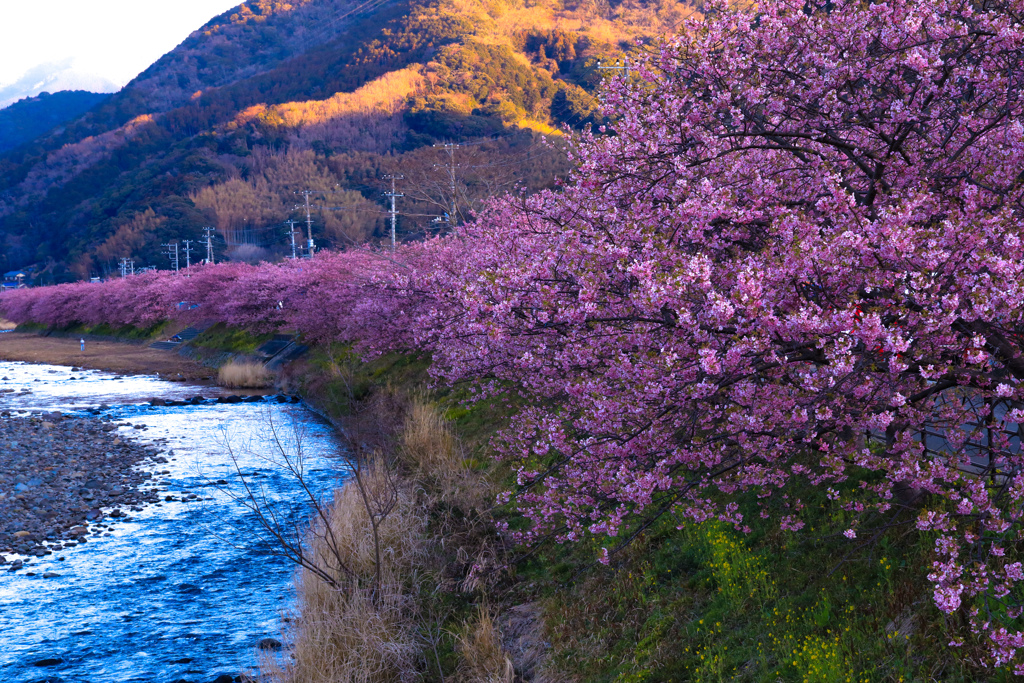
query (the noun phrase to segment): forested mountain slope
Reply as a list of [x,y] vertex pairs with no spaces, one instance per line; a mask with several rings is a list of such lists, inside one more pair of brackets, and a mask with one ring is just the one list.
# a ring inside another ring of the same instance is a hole
[[[520,183],[531,189],[550,184],[567,166],[556,142],[560,124],[579,126],[595,121],[597,105],[592,93],[602,74],[595,68],[598,58],[614,59],[639,41],[668,31],[693,9],[684,3],[628,1],[613,5],[601,0],[574,2],[506,0],[405,0],[379,1],[308,0],[289,3],[264,0],[245,4],[208,22],[109,100],[66,126],[0,157],[0,268],[40,264],[45,283],[111,273],[121,257],[167,268],[160,244],[170,241],[201,238],[203,225],[217,228],[217,254],[240,259],[272,258],[290,249],[285,219],[306,220],[296,191],[312,189],[313,234],[319,246],[338,246],[385,237],[384,174],[400,174],[400,233],[413,236],[438,228],[453,209],[460,220],[486,197]],[[542,142],[544,132],[556,143]]]
[[110,95],[85,91],[62,91],[54,93],[43,92],[37,96],[25,98],[0,110],[0,153],[31,141],[59,125],[76,118],[110,97]]

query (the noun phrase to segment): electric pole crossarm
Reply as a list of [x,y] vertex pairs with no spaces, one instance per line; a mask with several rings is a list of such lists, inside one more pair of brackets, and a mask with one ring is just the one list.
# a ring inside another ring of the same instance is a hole
[[165,243],[161,245],[168,249],[167,255],[176,273],[179,271],[179,261],[178,242],[173,243]]

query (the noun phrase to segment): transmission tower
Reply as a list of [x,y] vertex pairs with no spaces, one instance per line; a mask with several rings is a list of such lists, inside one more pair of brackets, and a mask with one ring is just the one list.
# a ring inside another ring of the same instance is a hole
[[404,193],[396,193],[396,189],[395,185],[396,179],[404,179],[404,175],[384,175],[384,179],[391,179],[391,191],[383,194],[390,198],[390,210],[391,228],[390,235],[392,252],[396,247],[396,223],[397,213],[395,200],[399,197],[404,197]]

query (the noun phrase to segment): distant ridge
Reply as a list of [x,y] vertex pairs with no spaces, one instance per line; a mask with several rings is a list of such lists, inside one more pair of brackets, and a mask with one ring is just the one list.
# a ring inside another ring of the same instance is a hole
[[34,97],[24,98],[0,110],[0,152],[15,148],[34,139],[56,127],[79,116],[109,98],[110,94],[77,90],[52,93],[44,92]]
[[29,70],[14,83],[0,88],[0,110],[26,98],[32,98],[44,92],[53,93],[64,91],[86,91],[94,93],[113,93],[120,89],[117,84],[103,77],[78,71],[73,68],[71,59],[63,62],[40,64]]

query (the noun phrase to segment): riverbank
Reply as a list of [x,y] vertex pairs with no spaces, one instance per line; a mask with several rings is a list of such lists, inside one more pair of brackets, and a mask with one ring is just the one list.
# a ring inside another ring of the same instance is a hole
[[0,360],[71,366],[114,372],[120,374],[158,374],[163,378],[172,380],[204,381],[212,379],[214,375],[211,369],[193,360],[187,359],[172,351],[153,349],[146,345],[107,341],[87,341],[83,352],[78,339],[44,336],[32,333],[16,332],[5,332],[0,335]]
[[[7,554],[44,556],[86,541],[90,524],[99,524],[106,518],[117,519],[158,500],[157,488],[142,489],[152,476],[137,467],[143,463],[157,464],[167,462],[154,447],[137,444],[116,434],[116,425],[97,418],[70,418],[58,413],[29,417],[12,416],[4,410],[0,425],[0,566],[8,563]],[[12,559],[12,569],[21,568],[22,561]]]

